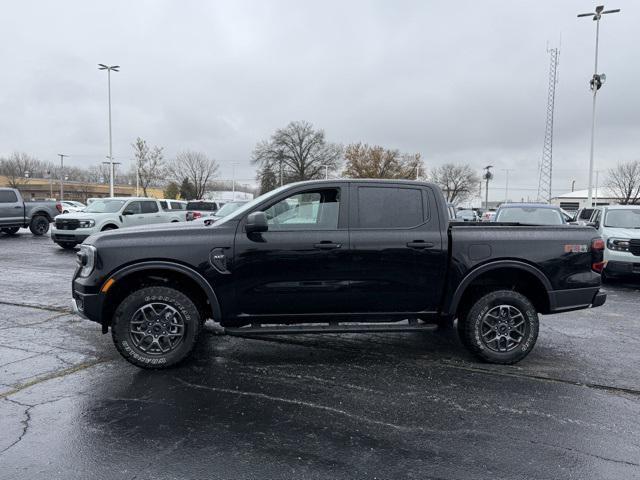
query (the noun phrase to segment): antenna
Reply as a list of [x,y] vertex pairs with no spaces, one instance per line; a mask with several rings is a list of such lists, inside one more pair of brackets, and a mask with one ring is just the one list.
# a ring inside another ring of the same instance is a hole
[[552,195],[553,149],[553,135],[556,86],[558,79],[559,48],[547,48],[550,57],[549,80],[547,102],[545,129],[542,157],[540,163],[538,191],[537,196],[539,201],[543,201],[550,202]]

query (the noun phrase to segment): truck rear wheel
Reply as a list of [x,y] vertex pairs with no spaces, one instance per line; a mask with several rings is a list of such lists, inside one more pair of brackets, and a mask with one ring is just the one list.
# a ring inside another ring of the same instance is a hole
[[184,293],[169,287],[145,287],[132,293],[123,300],[116,310],[112,324],[112,338],[119,353],[129,362],[139,367],[149,369],[162,369],[176,365],[190,355],[196,343],[201,324],[199,311],[196,306]]
[[511,364],[516,363],[526,357],[533,348],[537,340],[539,325],[538,315],[534,306],[527,297],[517,292],[508,290],[499,290],[487,294],[481,297],[474,302],[466,315],[458,320],[458,330],[463,344],[473,353],[486,362],[501,364]]
[[41,236],[47,233],[49,229],[49,220],[45,216],[41,215],[37,215],[32,218],[30,223],[29,228],[32,233],[37,236]]

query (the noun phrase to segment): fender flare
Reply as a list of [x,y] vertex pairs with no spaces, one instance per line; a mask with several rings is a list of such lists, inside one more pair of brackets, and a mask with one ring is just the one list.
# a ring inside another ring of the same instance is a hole
[[490,271],[502,268],[512,268],[522,270],[534,275],[542,284],[546,291],[550,306],[553,307],[549,292],[553,290],[552,286],[545,274],[537,268],[525,262],[514,260],[500,260],[485,264],[474,269],[465,276],[459,284],[454,293],[448,307],[448,315],[455,315],[460,301],[468,286],[479,276]]
[[30,224],[34,217],[39,216],[43,216],[49,220],[50,224],[53,220],[53,217],[45,210],[37,210],[33,212],[30,212],[29,223]]
[[169,270],[183,274],[187,276],[198,284],[205,293],[210,304],[214,318],[218,321],[222,318],[220,305],[217,297],[212,287],[202,275],[194,269],[176,262],[156,260],[157,261],[145,261],[132,264],[115,271],[106,278],[105,282],[109,279],[113,279],[116,283],[123,278],[133,273],[152,269]]

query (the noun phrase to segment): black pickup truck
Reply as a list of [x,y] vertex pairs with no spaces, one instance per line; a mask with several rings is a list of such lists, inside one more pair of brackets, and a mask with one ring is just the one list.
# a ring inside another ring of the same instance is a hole
[[593,228],[573,226],[528,226],[494,223],[474,224],[449,222],[446,200],[435,184],[407,181],[359,180],[330,180],[289,184],[251,201],[224,219],[107,232],[93,235],[82,244],[73,281],[73,305],[79,314],[102,325],[103,334],[110,328],[117,350],[130,362],[144,368],[165,368],[176,364],[190,355],[205,319],[214,319],[230,334],[246,336],[303,333],[423,331],[454,324],[454,318],[463,344],[484,361],[506,364],[518,362],[533,349],[538,333],[538,313],[549,314],[603,305],[607,297],[600,290],[604,243]]

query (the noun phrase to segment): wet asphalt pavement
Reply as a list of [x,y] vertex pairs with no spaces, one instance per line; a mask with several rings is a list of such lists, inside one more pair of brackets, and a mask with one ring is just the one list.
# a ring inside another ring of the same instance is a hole
[[618,284],[606,288],[610,297],[603,308],[543,317],[535,351],[515,367],[480,364],[463,349],[453,329],[434,333],[285,336],[255,339],[221,336],[209,325],[192,360],[173,370],[154,372],[139,370],[118,357],[109,335],[101,335],[99,326],[73,315],[69,310],[70,284],[76,255],[55,246],[48,237],[38,238],[23,230],[15,237],[0,236],[0,479],[51,479],[358,478],[529,479],[533,478],[620,479],[640,478],[640,285]]

